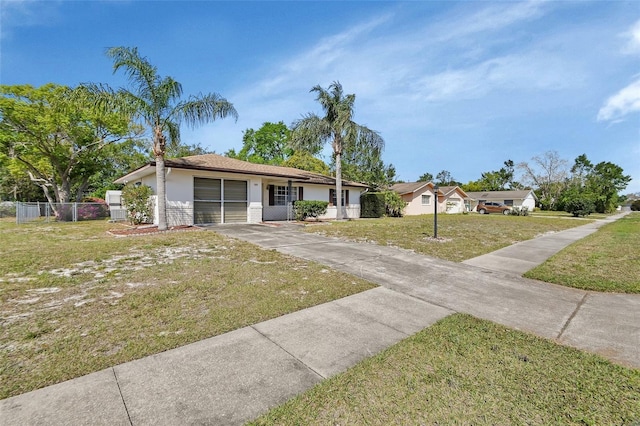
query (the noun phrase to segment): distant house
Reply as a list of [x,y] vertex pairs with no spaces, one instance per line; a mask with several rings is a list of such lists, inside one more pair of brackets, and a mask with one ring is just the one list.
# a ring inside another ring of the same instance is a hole
[[[251,163],[214,154],[206,154],[166,160],[166,191],[167,221],[169,226],[201,224],[250,223],[284,220],[292,217],[291,202],[298,200],[317,200],[330,202],[327,214],[321,218],[333,218],[337,217],[335,186],[335,178],[293,168]],[[344,218],[360,218],[360,194],[369,188],[364,184],[342,180],[342,212]],[[114,181],[120,184],[142,184],[150,186],[156,192],[156,171],[155,162],[151,162]]]
[[521,208],[523,207],[527,207],[529,211],[533,211],[536,204],[537,198],[533,190],[512,190],[508,191],[497,191],[467,192],[471,202],[470,207],[474,212],[479,202],[485,202],[489,201],[502,203],[508,206]]
[[[435,185],[431,182],[413,182],[411,183],[401,183],[393,185],[390,189],[400,195],[407,205],[404,211],[404,215],[410,215],[433,214],[435,210]],[[467,194],[457,186],[445,186],[438,189],[437,199],[438,213],[461,213],[466,210],[465,201]]]

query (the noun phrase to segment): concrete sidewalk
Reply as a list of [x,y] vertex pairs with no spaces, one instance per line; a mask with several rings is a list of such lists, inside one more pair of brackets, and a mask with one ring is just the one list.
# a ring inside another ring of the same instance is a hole
[[349,242],[300,232],[293,226],[270,227],[257,225],[216,227],[215,231],[288,254],[319,262],[377,283],[381,287],[284,316],[249,327],[32,392],[0,401],[0,424],[220,424],[229,425],[242,424],[319,382],[390,346],[453,312],[463,312],[597,353],[622,364],[640,368],[640,295],[591,293],[526,279],[519,276],[523,260],[532,261],[534,254],[527,256],[527,251],[540,250],[535,259],[559,249],[596,230],[600,223],[545,236],[544,247],[521,243],[520,247],[500,254],[499,265],[513,263],[513,269],[496,268],[488,261],[480,267],[443,261],[395,248]]

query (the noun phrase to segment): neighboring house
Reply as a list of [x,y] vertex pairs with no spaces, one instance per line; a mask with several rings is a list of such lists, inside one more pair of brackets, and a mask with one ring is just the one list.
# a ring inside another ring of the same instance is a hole
[[[312,200],[329,201],[329,207],[324,219],[336,217],[335,196],[335,178],[293,168],[251,163],[214,154],[207,154],[166,160],[166,176],[167,220],[169,226],[199,224],[244,223],[285,220],[292,218],[290,204],[296,200]],[[343,218],[360,218],[360,196],[369,186],[356,182],[342,181],[342,200]],[[151,162],[116,180],[120,184],[147,184],[156,192],[155,162]]]
[[523,207],[527,207],[529,211],[533,211],[535,207],[537,199],[533,190],[513,190],[509,191],[495,191],[473,192],[467,192],[467,194],[471,200],[471,210],[475,211],[476,208],[479,202],[487,202],[489,201],[502,203],[508,206],[521,208]]
[[[435,211],[435,196],[434,198],[435,185],[431,182],[413,182],[411,183],[401,183],[393,185],[390,189],[400,195],[407,204],[404,211],[404,215],[410,215],[433,214]],[[465,211],[465,200],[468,196],[463,190],[456,186],[447,186],[438,188],[438,213],[461,213]]]

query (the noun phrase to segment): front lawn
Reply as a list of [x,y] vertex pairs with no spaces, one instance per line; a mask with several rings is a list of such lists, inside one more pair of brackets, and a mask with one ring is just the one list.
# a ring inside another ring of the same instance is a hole
[[438,240],[433,239],[434,231],[434,215],[408,216],[400,218],[362,219],[344,222],[332,222],[318,225],[310,224],[304,229],[308,232],[316,232],[324,235],[399,247],[412,250],[427,255],[452,261],[459,262],[488,253],[521,241],[528,240],[545,233],[560,231],[589,223],[584,220],[574,220],[561,218],[506,216],[497,214],[483,215],[476,214],[460,215],[438,214]]
[[119,226],[102,221],[20,225],[4,220],[0,222],[0,324],[0,399],[22,393],[193,342],[265,320],[372,288],[372,284],[352,276],[330,270],[320,265],[267,250],[208,231],[194,231],[125,238],[108,237],[106,230]]
[[456,313],[379,354],[362,362],[345,372],[321,383],[309,391],[274,409],[251,424],[258,425],[442,425],[456,424],[477,425],[547,425],[551,424],[576,425],[636,425],[640,420],[640,371],[615,365],[598,356],[589,354],[495,324]]
[[525,273],[526,277],[582,289],[598,291],[633,293],[640,293],[640,213],[632,213],[622,218],[602,227],[595,233],[574,243],[552,257],[541,265]]

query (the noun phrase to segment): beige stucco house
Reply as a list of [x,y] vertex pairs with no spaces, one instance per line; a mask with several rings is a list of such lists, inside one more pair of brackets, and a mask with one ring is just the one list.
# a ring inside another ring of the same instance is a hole
[[[390,189],[399,194],[407,204],[403,214],[407,215],[433,214],[435,211],[435,185],[431,182],[412,182],[410,183],[401,183],[393,185]],[[467,194],[457,186],[445,186],[438,188],[437,199],[438,213],[461,213],[466,210],[465,199],[467,198]]]
[[[336,218],[337,212],[335,201],[335,178],[293,168],[251,163],[214,154],[207,154],[165,160],[166,174],[167,221],[169,226],[203,224],[244,223],[285,220],[292,218],[291,203],[296,200],[312,200],[329,201],[329,207],[324,219]],[[360,183],[342,180],[342,212],[344,218],[360,218],[360,194],[369,187]],[[120,184],[147,184],[156,192],[155,162],[151,162],[114,181]]]

